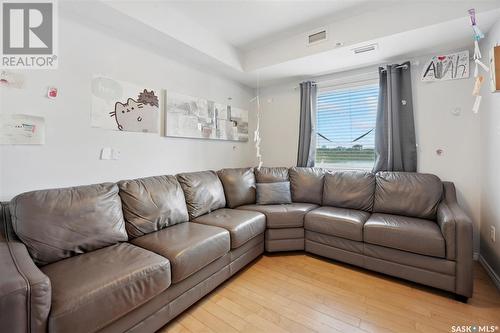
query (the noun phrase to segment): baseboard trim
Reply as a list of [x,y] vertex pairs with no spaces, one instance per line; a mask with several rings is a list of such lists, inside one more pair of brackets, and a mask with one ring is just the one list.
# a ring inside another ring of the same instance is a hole
[[486,271],[492,280],[495,286],[500,290],[500,278],[488,263],[484,258],[484,257],[480,255],[479,257],[479,261],[480,263]]

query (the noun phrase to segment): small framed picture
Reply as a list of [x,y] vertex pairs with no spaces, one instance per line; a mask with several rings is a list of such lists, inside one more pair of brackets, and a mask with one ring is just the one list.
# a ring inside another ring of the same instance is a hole
[[490,63],[491,87],[491,91],[494,92],[500,92],[500,46],[496,46],[491,50]]
[[49,87],[47,93],[47,97],[50,99],[56,99],[58,94],[58,89],[55,87]]

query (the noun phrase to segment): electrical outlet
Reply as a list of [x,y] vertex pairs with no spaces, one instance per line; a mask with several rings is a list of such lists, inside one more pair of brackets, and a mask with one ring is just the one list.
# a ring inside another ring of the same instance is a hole
[[496,235],[495,235],[496,233],[495,226],[490,226],[490,238],[493,243],[497,242],[496,241]]
[[121,151],[117,149],[112,148],[111,157],[112,160],[119,160],[121,156]]

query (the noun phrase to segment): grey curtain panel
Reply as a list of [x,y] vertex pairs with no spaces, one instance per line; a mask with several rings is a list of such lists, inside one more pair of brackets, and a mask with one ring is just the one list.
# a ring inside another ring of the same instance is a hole
[[297,167],[310,167],[314,166],[316,150],[316,120],[317,88],[315,82],[307,81],[300,84],[300,119],[299,138],[297,162]]
[[417,168],[417,153],[414,120],[412,97],[411,74],[410,61],[399,65],[389,65],[386,69],[379,67],[380,88],[375,133],[375,147],[376,159],[373,171],[399,171],[416,172]]

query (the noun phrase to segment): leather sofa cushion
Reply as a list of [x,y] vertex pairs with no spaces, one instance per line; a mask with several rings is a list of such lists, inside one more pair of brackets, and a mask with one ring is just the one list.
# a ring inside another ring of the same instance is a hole
[[402,216],[374,213],[364,225],[364,242],[373,244],[429,256],[445,258],[445,241],[439,228],[436,222],[427,220]]
[[223,228],[229,231],[231,240],[231,250],[241,246],[251,239],[265,231],[266,223],[266,219],[264,215],[258,212],[230,209],[220,209],[208,214],[204,215],[193,220],[193,222]]
[[257,193],[256,203],[260,205],[277,204],[287,204],[292,203],[291,199],[290,182],[276,182],[272,183],[256,183],[257,188],[256,195]]
[[310,168],[294,167],[289,170],[291,186],[292,200],[294,202],[309,203],[321,205],[323,193],[323,185],[325,172],[323,169],[315,168]]
[[185,279],[230,251],[230,236],[227,230],[217,227],[189,222],[175,225],[147,235],[136,238],[131,241],[133,244],[156,253],[169,259],[172,273],[172,283],[177,283]]
[[348,239],[343,237],[339,237],[308,230],[305,230],[305,238],[306,244],[311,242],[318,243],[322,245],[326,245],[328,247],[322,247],[328,252],[334,255],[335,257],[335,253],[340,256],[343,251],[348,257],[352,253],[363,254],[365,243]]
[[201,171],[203,172],[184,173],[176,175],[184,192],[190,220],[215,210],[226,206],[226,201],[222,184],[217,175],[214,171]]
[[324,182],[323,199],[322,204],[325,206],[330,206],[368,211],[372,211],[375,192],[375,187],[376,183],[374,174],[368,172],[352,171],[334,171],[336,172],[326,174]]
[[379,172],[376,176],[376,184],[375,199],[373,211],[375,212],[415,217],[425,219],[436,219],[437,209],[442,197],[443,187],[441,180],[436,175],[418,173],[402,172]]
[[419,268],[452,276],[454,276],[456,271],[456,262],[454,261],[441,258],[432,257],[399,250],[365,243],[363,250],[363,253],[368,256],[390,262]]
[[256,182],[259,183],[268,183],[281,182],[285,182],[289,181],[289,169],[285,167],[262,167],[259,169],[255,169],[254,174],[255,172]]
[[357,241],[363,241],[363,224],[367,221],[370,216],[370,214],[364,211],[350,209],[331,207],[322,207],[315,209],[306,214],[304,225],[305,229],[323,234],[335,236]]
[[126,224],[126,230],[131,238],[141,236],[175,224],[188,221],[189,219],[183,191],[175,176],[159,176],[130,180],[126,180],[118,182],[119,190],[119,194],[122,200],[123,212]]
[[40,268],[49,277],[52,287],[52,302],[48,328],[48,332],[95,332],[121,317],[167,289],[171,283],[170,266],[168,259],[128,243],[121,243],[50,264]]
[[246,204],[253,204],[256,200],[255,177],[253,168],[239,168],[237,169],[223,169],[218,171],[217,173],[223,185],[227,206],[230,208],[234,208]]
[[10,202],[10,208],[13,228],[18,237],[25,243],[32,258],[39,266],[118,243],[128,239],[117,184],[104,183],[93,185],[36,191],[24,193],[17,196]]
[[311,210],[317,207],[317,205],[305,203],[291,203],[293,204],[275,205],[247,205],[238,207],[238,209],[255,211],[263,213],[266,217],[266,222],[267,228],[288,228],[303,227],[304,223],[304,215]]
[[294,239],[303,239],[304,237],[305,231],[304,233],[304,228],[284,228],[280,229],[266,229],[266,233],[265,234],[266,240],[273,240]]

